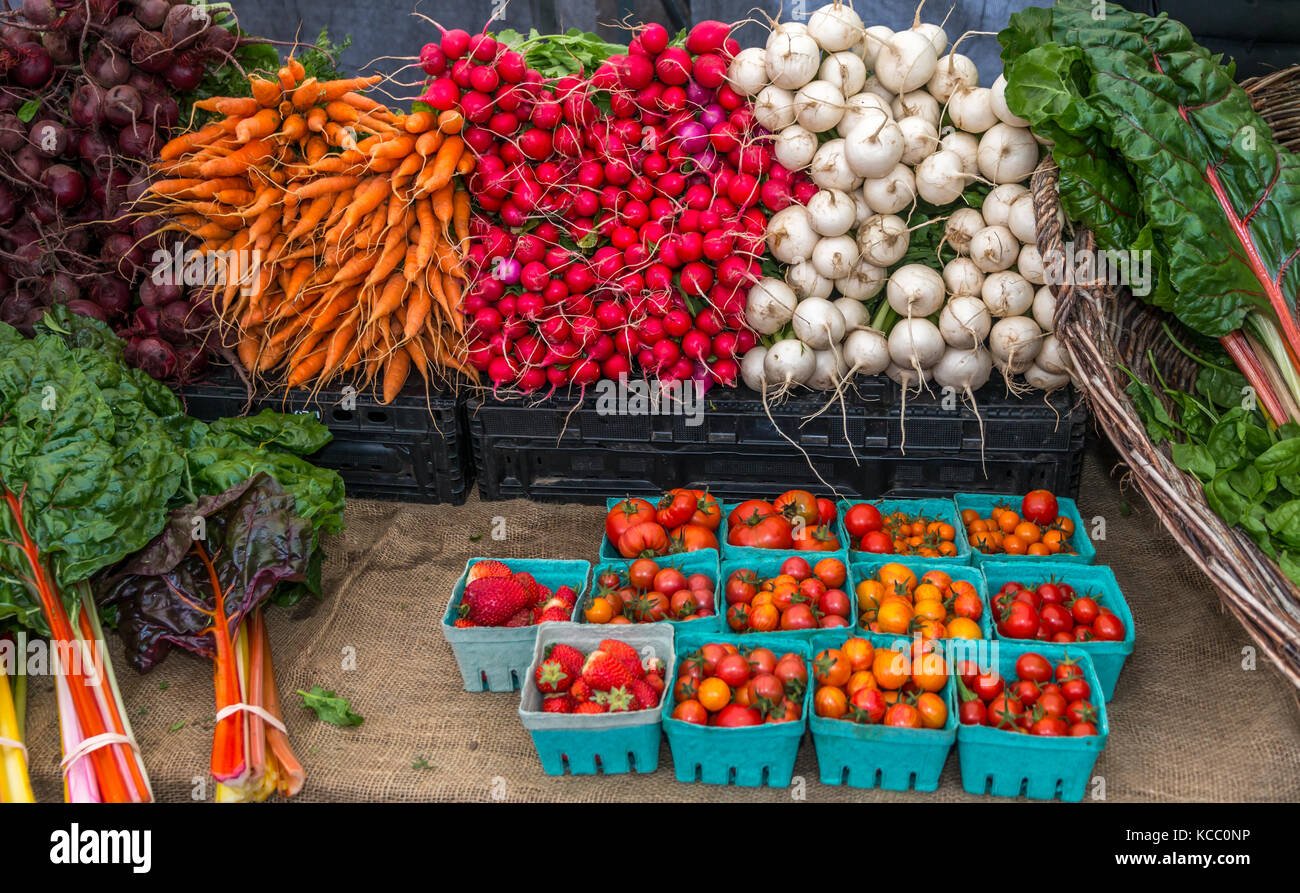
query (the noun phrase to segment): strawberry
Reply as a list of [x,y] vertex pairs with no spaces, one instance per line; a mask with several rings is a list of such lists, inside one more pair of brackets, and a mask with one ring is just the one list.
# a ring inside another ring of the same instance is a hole
[[[640,709],[636,706],[637,700],[635,696],[627,686],[620,686],[607,692],[604,700],[609,712],[625,712]],[[634,684],[640,680],[633,680]]]
[[573,713],[576,705],[572,698],[567,694],[558,694],[545,697],[543,701],[543,712],[550,713]]
[[645,677],[644,682],[654,689],[656,693],[661,695],[665,688],[665,682],[661,675],[657,673],[648,673]]
[[530,619],[530,624],[535,624],[540,623],[543,612],[542,607],[535,605],[529,609]]
[[528,593],[530,602],[535,604],[538,603],[540,593],[538,584],[531,574],[524,572],[513,574],[513,580],[523,586]]
[[570,688],[575,677],[568,673],[561,662],[552,658],[543,661],[537,668],[535,672],[535,679],[538,689],[545,694],[564,692]]
[[642,664],[646,675],[655,674],[662,678],[666,670],[666,664],[662,659],[655,657],[645,658]]
[[546,607],[540,614],[539,622],[546,622],[555,621],[563,622],[571,620],[571,609],[561,605]]
[[561,587],[554,593],[554,597],[561,599],[572,607],[576,602],[577,596],[573,589],[566,585]]
[[582,677],[592,689],[599,691],[608,691],[613,688],[625,685],[634,678],[628,667],[621,661],[607,652],[597,650],[588,656],[583,668]]
[[547,602],[553,597],[553,593],[549,588],[542,584],[538,583],[539,596],[538,594],[539,602],[543,603]]
[[634,680],[630,683],[629,688],[634,700],[633,706],[629,709],[635,710],[652,709],[659,705],[659,694],[653,687],[643,680]]
[[549,646],[545,657],[559,661],[572,678],[577,679],[581,676],[584,662],[584,656],[578,649],[563,643],[557,643]]
[[468,570],[467,583],[471,583],[479,579],[498,577],[509,577],[511,573],[508,567],[500,561],[487,559],[479,561]]
[[583,679],[579,678],[573,682],[569,692],[570,696],[577,702],[583,702],[589,700],[592,694],[590,687]]
[[459,617],[453,623],[454,628],[472,628],[478,626],[475,623],[467,618]]
[[605,706],[593,701],[586,701],[576,704],[572,712],[575,714],[598,714],[607,712]]
[[607,652],[625,666],[634,678],[642,678],[645,673],[640,656],[634,648],[621,640],[613,639],[606,639],[601,641],[599,648]]
[[506,628],[518,628],[528,626],[532,624],[532,617],[529,609],[522,609],[514,614],[503,626]]
[[487,626],[500,626],[521,610],[530,607],[531,602],[524,587],[509,578],[501,577],[484,577],[469,583],[465,588],[461,607],[462,613],[477,624]]

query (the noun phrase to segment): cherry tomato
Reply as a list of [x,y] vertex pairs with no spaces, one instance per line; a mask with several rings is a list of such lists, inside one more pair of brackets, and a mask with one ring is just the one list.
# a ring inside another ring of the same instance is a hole
[[1067,724],[1061,717],[1052,716],[1046,716],[1033,722],[1029,729],[1032,735],[1059,737],[1066,736],[1070,730]]
[[895,551],[893,539],[882,531],[877,530],[868,532],[861,540],[860,545],[861,551],[877,554],[891,554]]
[[1121,641],[1125,638],[1126,632],[1123,622],[1116,615],[1103,613],[1098,616],[1092,625],[1093,634],[1096,639],[1103,641]]
[[1090,597],[1082,596],[1073,600],[1069,606],[1072,616],[1077,624],[1090,625],[1095,621],[1099,614],[1099,607],[1097,601]]
[[1025,519],[1044,526],[1052,523],[1059,516],[1059,506],[1056,497],[1048,490],[1040,489],[1029,492],[1023,499],[1020,514]]
[[977,698],[972,700],[964,701],[959,707],[959,721],[966,725],[982,725],[986,723],[987,717],[987,709],[985,703]]
[[1061,684],[1061,692],[1067,703],[1078,700],[1086,700],[1090,698],[1091,694],[1091,689],[1089,683],[1081,676],[1069,679]]
[[1015,663],[1016,676],[1020,679],[1040,683],[1048,683],[1052,677],[1052,665],[1044,656],[1031,652],[1020,656]]

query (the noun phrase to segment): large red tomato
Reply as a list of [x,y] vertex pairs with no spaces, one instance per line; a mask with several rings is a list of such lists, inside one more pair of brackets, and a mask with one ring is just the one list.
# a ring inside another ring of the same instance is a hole
[[618,552],[625,558],[651,557],[667,554],[670,545],[668,534],[663,526],[653,521],[645,521],[629,527],[617,542]]
[[702,525],[691,522],[680,526],[673,529],[670,534],[674,551],[688,552],[706,549],[719,549],[718,539],[714,531]]
[[621,501],[608,511],[605,523],[606,534],[611,543],[617,544],[623,533],[630,527],[638,523],[655,520],[655,509],[649,502],[643,499],[629,497]]
[[800,518],[806,526],[814,526],[818,523],[819,511],[816,497],[811,493],[805,490],[789,490],[778,497],[772,502],[775,510],[793,524]]
[[1044,526],[1053,523],[1060,513],[1057,499],[1049,490],[1041,489],[1029,492],[1022,500],[1021,513],[1022,518]]
[[871,532],[883,530],[884,523],[880,511],[874,506],[866,503],[862,503],[851,507],[846,512],[844,518],[844,525],[850,536],[854,538],[860,538]]
[[694,513],[696,505],[696,498],[691,492],[679,489],[667,491],[656,507],[656,515],[655,520],[666,528],[675,528],[688,522]]
[[777,514],[771,503],[761,500],[746,500],[733,508],[729,514],[727,520],[729,526],[736,526],[742,518],[748,518],[754,515],[761,517],[767,517]]
[[730,545],[774,549],[790,549],[794,546],[791,525],[786,519],[778,515],[762,516],[755,512],[731,525],[729,521],[728,541]]
[[690,491],[695,495],[696,504],[695,510],[689,522],[706,527],[711,530],[716,531],[721,523],[721,507],[717,500],[706,491]]
[[798,535],[793,538],[794,549],[801,551],[823,551],[827,552],[838,551],[840,547],[839,539],[828,527],[822,526],[815,527],[809,526],[804,526]]

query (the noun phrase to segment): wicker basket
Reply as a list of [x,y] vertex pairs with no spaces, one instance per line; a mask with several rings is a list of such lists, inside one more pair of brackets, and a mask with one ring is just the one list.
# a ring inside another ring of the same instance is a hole
[[[1108,436],[1131,473],[1131,478],[1170,533],[1196,565],[1209,577],[1227,606],[1292,683],[1300,687],[1300,591],[1243,532],[1229,526],[1209,508],[1199,482],[1175,466],[1166,449],[1154,446],[1126,390],[1129,380],[1121,364],[1141,377],[1149,376],[1148,351],[1153,352],[1166,383],[1173,388],[1192,388],[1196,365],[1174,347],[1161,326],[1167,323],[1175,332],[1183,328],[1172,317],[1139,301],[1125,288],[1077,277],[1066,285],[1051,285],[1056,297],[1055,333],[1073,360],[1077,383],[1086,397],[1096,424]],[[1295,123],[1300,96],[1299,66],[1244,84],[1257,107],[1291,149],[1300,136]],[[1039,250],[1048,268],[1065,257],[1056,167],[1048,158],[1032,177]],[[1079,227],[1072,234],[1076,254],[1090,252],[1096,243],[1092,233]]]

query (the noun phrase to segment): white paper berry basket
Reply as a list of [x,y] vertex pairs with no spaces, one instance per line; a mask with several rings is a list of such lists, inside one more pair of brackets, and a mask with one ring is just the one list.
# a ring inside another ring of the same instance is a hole
[[544,772],[549,775],[653,773],[658,766],[661,737],[661,711],[658,707],[645,710],[595,714],[571,714],[542,712],[543,696],[535,682],[536,669],[544,659],[550,645],[560,643],[571,645],[585,655],[596,649],[603,639],[618,639],[635,648],[642,658],[657,658],[665,662],[665,676],[675,664],[674,631],[669,624],[603,625],[551,622],[539,626],[531,665],[523,683],[519,713],[523,727],[530,732]]

